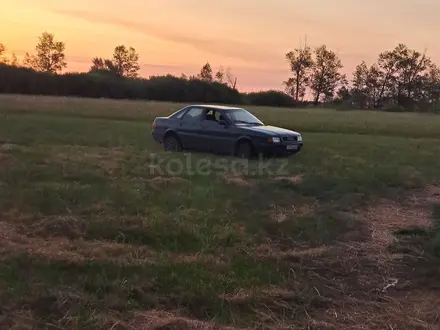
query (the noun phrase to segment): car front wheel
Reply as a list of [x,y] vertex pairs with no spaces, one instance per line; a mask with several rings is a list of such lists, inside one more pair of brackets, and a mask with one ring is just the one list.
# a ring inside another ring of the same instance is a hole
[[245,141],[238,143],[236,150],[236,156],[243,159],[250,159],[253,155],[253,150],[252,146],[249,142]]

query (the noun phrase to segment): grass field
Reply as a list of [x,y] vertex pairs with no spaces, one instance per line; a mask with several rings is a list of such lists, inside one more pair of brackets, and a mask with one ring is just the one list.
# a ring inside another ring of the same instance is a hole
[[[226,171],[214,168],[219,156],[200,154],[167,154],[150,137],[151,120],[156,116],[167,115],[184,105],[169,103],[0,95],[0,329],[303,329],[437,329],[440,325],[440,261],[436,255],[439,251],[440,187],[440,116],[351,111],[247,108],[267,123],[297,130],[304,134],[305,147],[300,154],[287,159],[267,161],[269,171],[258,174],[231,172],[238,161],[232,157],[223,159]],[[186,165],[180,176],[170,176],[152,171],[158,158],[165,164],[181,159]],[[210,174],[194,171],[203,159]],[[258,160],[246,164],[252,173],[259,168]],[[283,160],[288,162],[282,175],[275,173]]]

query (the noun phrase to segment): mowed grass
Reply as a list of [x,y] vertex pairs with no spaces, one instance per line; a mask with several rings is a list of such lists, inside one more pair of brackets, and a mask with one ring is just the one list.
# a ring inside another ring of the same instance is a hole
[[[377,111],[354,110],[340,111],[329,109],[293,109],[247,106],[243,106],[265,122],[301,131],[322,133],[326,132],[331,133],[367,134],[374,135],[436,138],[440,138],[440,120],[436,114],[396,113],[381,112]],[[0,95],[0,101],[3,114],[9,114],[17,113],[24,114],[47,114],[53,116],[81,117],[132,121],[137,120],[151,122],[155,117],[169,114],[187,105],[174,103],[119,100],[29,96],[17,95]]]
[[[367,223],[359,219],[358,212],[385,199],[398,203],[428,185],[436,185],[440,179],[440,116],[323,110],[248,108],[267,123],[294,129],[304,134],[305,146],[301,153],[288,159],[242,162],[230,157],[200,154],[167,154],[152,139],[150,133],[151,121],[156,116],[166,116],[184,105],[156,102],[124,101],[6,95],[0,97],[0,291],[0,328],[131,329],[153,328],[171,316],[237,327],[313,328],[324,329],[324,313],[344,304],[346,293],[369,302],[364,292],[373,292],[387,273],[365,256],[340,249],[336,256],[332,248],[369,241],[370,233]],[[335,320],[336,329],[355,325],[355,317]],[[403,318],[399,324],[380,324],[409,330],[415,322]],[[178,176],[170,176],[166,169],[176,169],[177,159],[184,165]],[[203,323],[202,329],[212,324]]]

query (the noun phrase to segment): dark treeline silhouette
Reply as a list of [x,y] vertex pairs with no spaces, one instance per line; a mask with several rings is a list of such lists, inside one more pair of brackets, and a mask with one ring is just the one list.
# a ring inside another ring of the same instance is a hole
[[177,102],[195,102],[233,104],[243,104],[288,107],[292,107],[296,104],[289,95],[279,91],[270,91],[255,93],[241,93],[226,84],[215,81],[207,81],[192,77],[188,78],[169,75],[163,76],[153,76],[148,79],[138,78],[127,78],[101,72],[56,74],[45,72],[38,72],[30,68],[16,67],[0,63],[0,93],[69,96],[97,98],[138,99]]
[[139,77],[140,64],[139,55],[134,48],[121,45],[115,47],[113,57],[108,59],[98,57],[92,58],[89,73],[61,73],[67,66],[65,55],[65,43],[56,40],[53,34],[44,32],[39,38],[33,54],[26,53],[24,61],[20,64],[14,54],[9,58],[6,54],[6,47],[0,43],[0,93],[14,93],[95,97],[141,99],[180,102],[208,102],[290,107],[310,105],[337,107],[349,109],[382,109],[392,111],[438,111],[440,106],[440,70],[426,54],[409,48],[403,44],[379,54],[376,62],[368,66],[364,61],[355,68],[351,81],[342,73],[343,65],[337,53],[322,45],[313,49],[307,45],[289,52],[285,56],[291,70],[291,76],[284,82],[285,92],[273,90],[251,93],[239,93],[237,89],[238,78],[233,75],[231,69],[220,67],[218,71],[214,72],[209,62],[202,66],[200,73],[193,76],[154,76],[147,79]]
[[150,77],[149,79],[120,77],[101,73],[77,73],[55,74],[47,72],[38,72],[32,69],[19,67],[15,67],[0,63],[0,93],[12,93],[46,95],[73,96],[99,98],[138,99],[179,102],[195,102],[238,103],[242,102],[240,93],[236,90],[218,82],[208,82],[198,79],[188,79],[176,77],[170,75]]
[[249,93],[242,93],[242,102],[245,104],[265,106],[290,107],[293,107],[305,105],[307,102],[297,102],[289,95],[285,93],[279,91],[273,90],[268,90],[270,91],[265,91]]

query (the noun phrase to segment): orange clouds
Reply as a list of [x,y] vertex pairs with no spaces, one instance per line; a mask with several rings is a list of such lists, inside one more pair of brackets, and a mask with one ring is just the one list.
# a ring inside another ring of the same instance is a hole
[[19,55],[33,48],[40,33],[46,30],[55,34],[57,38],[66,42],[69,70],[87,70],[93,56],[110,57],[114,47],[119,44],[131,45],[140,53],[143,75],[174,73],[195,74],[207,60],[216,68],[221,65],[230,66],[239,78],[240,88],[251,90],[262,88],[282,88],[281,82],[290,75],[283,54],[302,43],[307,35],[310,46],[317,46],[324,43],[339,53],[345,66],[344,70],[349,74],[362,59],[372,62],[380,51],[394,47],[399,42],[407,43],[411,47],[422,50],[426,48],[435,61],[440,62],[440,46],[435,42],[440,25],[436,17],[440,7],[438,0],[369,0],[274,0],[270,1],[240,0],[204,0],[127,0],[122,2],[118,0],[77,0],[70,2],[55,0],[13,0],[2,4],[0,15],[0,40]]

